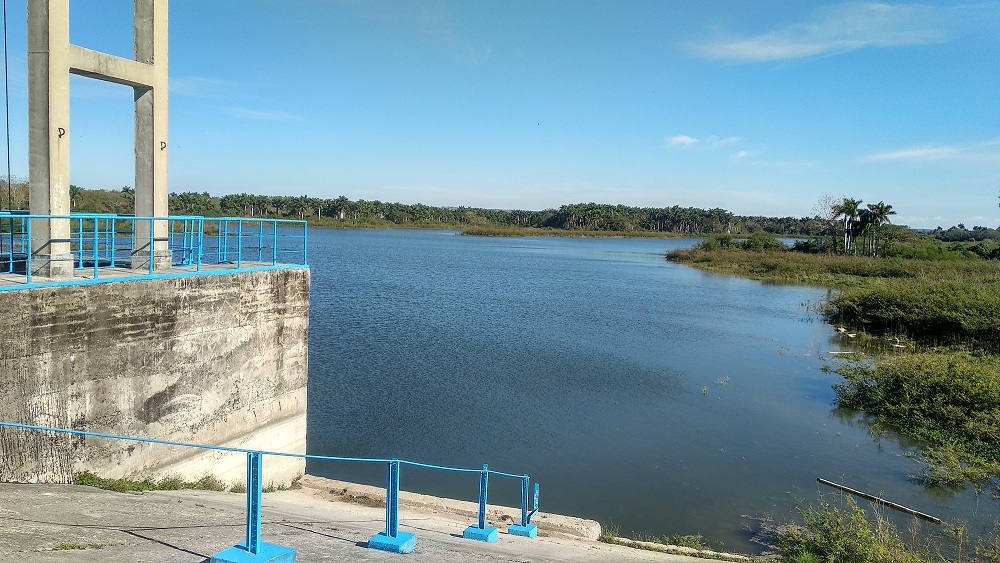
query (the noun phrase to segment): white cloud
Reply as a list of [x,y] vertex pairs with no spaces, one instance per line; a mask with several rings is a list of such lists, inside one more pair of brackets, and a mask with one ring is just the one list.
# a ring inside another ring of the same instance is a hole
[[668,139],[667,144],[668,147],[674,147],[687,148],[697,143],[698,143],[698,139],[685,135],[678,135]]
[[741,138],[736,136],[732,136],[724,138],[720,138],[715,136],[711,136],[707,141],[707,143],[719,146],[735,144],[741,142]]
[[944,24],[948,14],[931,5],[912,5],[904,6],[875,3],[851,3],[818,9],[810,20],[755,36],[722,38],[693,45],[692,51],[709,58],[745,62],[754,62],[802,58],[830,54],[836,54],[872,47],[896,47],[939,43],[948,39]]
[[901,150],[874,154],[865,158],[864,161],[869,162],[896,161],[917,161],[940,160],[952,158],[959,153],[958,149],[951,147],[938,147],[934,148],[922,148]]
[[973,164],[1000,164],[1000,140],[990,140],[966,145],[946,146],[933,146],[912,148],[876,153],[863,158],[861,162],[910,162],[914,163],[944,161],[956,161]]
[[744,160],[751,155],[750,151],[742,150],[730,156],[730,162],[738,162]]

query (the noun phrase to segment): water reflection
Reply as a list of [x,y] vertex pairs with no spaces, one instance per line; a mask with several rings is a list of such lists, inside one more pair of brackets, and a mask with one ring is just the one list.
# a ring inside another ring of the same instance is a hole
[[[915,468],[904,441],[873,437],[865,424],[832,409],[837,375],[822,370],[848,343],[815,313],[830,293],[825,289],[775,286],[697,271],[664,261],[665,251],[694,243],[674,240],[488,239],[431,232],[317,231],[311,234],[312,280],[308,446],[311,453],[365,457],[395,457],[438,464],[526,472],[542,484],[544,509],[615,523],[624,533],[699,534],[737,549],[755,550],[745,529],[749,516],[791,517],[798,500],[816,497],[816,476],[877,493],[926,513],[993,522],[995,503],[980,504],[967,490],[951,498],[934,497],[906,478]],[[470,499],[476,498],[477,484],[412,470],[403,475],[403,489]],[[307,470],[318,475],[382,485],[383,468],[310,464]],[[517,505],[517,485],[497,490],[496,502]]]

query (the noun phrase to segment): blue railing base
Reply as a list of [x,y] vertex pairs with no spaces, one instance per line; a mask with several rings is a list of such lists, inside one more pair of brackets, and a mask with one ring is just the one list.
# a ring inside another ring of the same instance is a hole
[[368,548],[400,554],[406,554],[411,553],[415,550],[416,540],[415,535],[401,532],[397,533],[396,537],[390,537],[384,531],[373,537],[368,543]]
[[463,532],[463,538],[490,543],[494,543],[498,541],[498,530],[495,528],[487,526],[483,528],[480,528],[476,526],[470,526]]
[[296,550],[284,547],[266,543],[260,543],[257,554],[250,553],[246,546],[240,545],[232,547],[214,556],[210,559],[210,563],[294,563],[296,558]]
[[529,525],[526,526],[516,525],[509,526],[508,534],[518,536],[530,538],[536,538],[538,534],[538,529],[536,525]]

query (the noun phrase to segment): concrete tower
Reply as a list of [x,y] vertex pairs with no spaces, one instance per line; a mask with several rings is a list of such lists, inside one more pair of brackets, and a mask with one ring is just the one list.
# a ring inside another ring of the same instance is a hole
[[[70,155],[70,106],[69,75],[74,74],[130,86],[135,90],[135,216],[140,217],[168,217],[167,154],[168,104],[168,0],[134,0],[134,61],[72,45],[69,41],[69,0],[28,0],[29,103],[29,162],[30,212],[35,215],[69,215]],[[69,248],[70,225],[68,220],[57,219],[33,224],[32,250],[39,265],[38,275],[55,277],[69,276],[73,272]],[[133,267],[147,268],[152,254],[156,268],[170,266],[166,221],[136,221],[136,246],[133,250]],[[150,248],[151,233],[156,240]]]

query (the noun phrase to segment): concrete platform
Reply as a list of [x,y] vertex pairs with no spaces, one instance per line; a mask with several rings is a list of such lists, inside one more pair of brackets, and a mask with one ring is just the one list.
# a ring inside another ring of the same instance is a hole
[[[197,491],[170,491],[135,494],[118,493],[74,485],[26,485],[0,484],[0,560],[24,563],[83,562],[207,563],[212,555],[244,540],[244,494]],[[419,538],[413,554],[399,555],[366,548],[369,539],[384,528],[384,508],[345,502],[328,494],[334,488],[309,486],[302,489],[265,494],[263,541],[298,550],[297,562],[391,561],[396,562],[637,562],[694,563],[699,559],[615,546],[541,530],[538,539],[510,536],[502,526],[498,543],[471,542],[461,537],[469,522],[466,516],[455,515],[443,508],[401,508],[401,529]],[[558,516],[546,515],[548,520],[557,520]],[[323,479],[310,484],[328,483]]]
[[[95,278],[94,268],[79,268],[73,270],[73,275],[68,278],[52,278],[36,275],[32,276],[32,284],[28,285],[26,275],[0,272],[0,288],[11,289],[53,286],[70,283],[84,283],[93,282]],[[176,266],[155,272],[158,276],[181,275],[195,275],[199,273],[216,274],[240,270],[235,263],[225,263],[223,264],[203,264],[199,270],[194,266]],[[97,280],[112,281],[139,278],[149,279],[148,270],[114,267],[99,267],[97,274]],[[261,263],[245,261],[241,264],[241,269],[274,268],[271,263]]]

